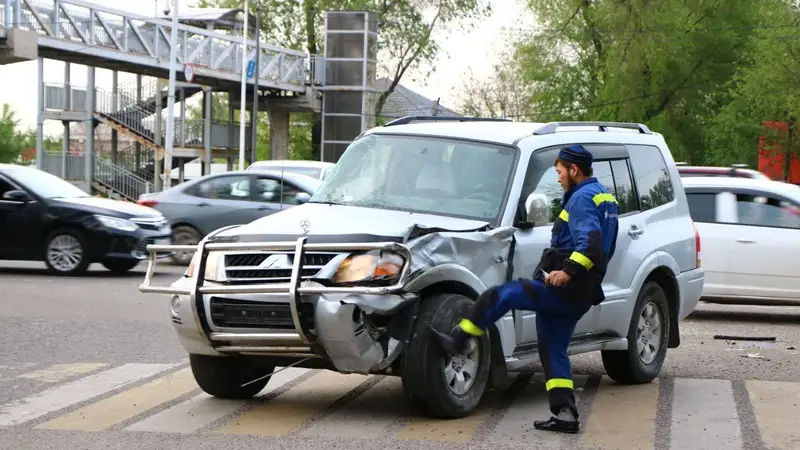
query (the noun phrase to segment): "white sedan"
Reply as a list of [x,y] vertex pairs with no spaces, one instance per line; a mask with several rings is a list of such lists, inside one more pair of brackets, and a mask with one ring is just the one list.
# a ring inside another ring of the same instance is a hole
[[800,304],[800,187],[775,181],[727,177],[694,177],[682,179],[689,203],[691,214],[700,235],[702,254],[702,266],[706,269],[703,300],[759,304]]

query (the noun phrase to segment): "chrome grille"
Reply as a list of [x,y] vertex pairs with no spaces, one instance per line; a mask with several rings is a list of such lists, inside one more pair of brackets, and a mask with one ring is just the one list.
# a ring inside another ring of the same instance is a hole
[[161,230],[167,228],[169,224],[166,218],[162,217],[135,217],[130,220],[138,225],[141,229],[156,230]]
[[[261,281],[286,282],[290,280],[294,259],[294,252],[279,252],[273,253],[264,252],[260,253],[238,253],[225,255],[225,269],[227,280],[231,282],[252,282]],[[301,274],[301,278],[306,279],[313,277],[326,265],[336,257],[338,253],[329,253],[315,252],[304,254]]]

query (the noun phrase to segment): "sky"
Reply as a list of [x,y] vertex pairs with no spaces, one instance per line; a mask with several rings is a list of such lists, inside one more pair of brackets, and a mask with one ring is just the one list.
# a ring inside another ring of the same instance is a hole
[[[430,98],[439,98],[442,105],[453,108],[458,106],[459,93],[470,73],[479,78],[489,76],[494,64],[500,62],[497,55],[507,43],[504,39],[533,26],[534,21],[520,0],[490,0],[493,8],[493,14],[473,28],[466,30],[450,28],[440,30],[434,34],[442,49],[434,65],[436,70],[425,80],[421,73],[406,74],[400,83]],[[36,128],[37,61],[0,66],[0,104],[8,103],[15,112],[22,128]],[[163,10],[164,0],[87,0],[92,3],[127,12],[133,12],[143,15],[155,14],[157,1],[159,8]],[[64,63],[56,60],[44,60],[44,82],[64,83]],[[111,70],[96,69],[96,83],[99,88],[110,89],[112,84]],[[86,68],[74,63],[71,68],[71,79],[73,84],[84,84],[86,80]],[[45,124],[45,135],[60,135],[64,127],[60,123],[48,120]],[[121,73],[118,78],[120,83],[133,79],[134,75]],[[183,0],[180,5],[190,5],[195,2]],[[149,12],[143,8],[144,4],[150,4]],[[511,30],[503,31],[512,22]]]

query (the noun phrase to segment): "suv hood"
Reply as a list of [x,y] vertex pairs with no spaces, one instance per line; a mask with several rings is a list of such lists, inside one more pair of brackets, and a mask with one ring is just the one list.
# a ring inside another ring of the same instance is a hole
[[436,228],[454,231],[464,231],[475,230],[486,226],[489,222],[443,216],[392,210],[352,206],[306,203],[256,220],[248,224],[226,230],[215,236],[215,240],[219,238],[237,238],[241,242],[294,240],[304,235],[309,237],[309,242],[317,242],[342,240],[342,236],[348,236],[348,241],[404,241],[414,228]]
[[159,217],[160,213],[151,208],[132,203],[110,199],[97,197],[76,197],[72,198],[63,198],[53,199],[53,203],[63,207],[80,210],[95,214],[104,214],[122,218],[143,217]]

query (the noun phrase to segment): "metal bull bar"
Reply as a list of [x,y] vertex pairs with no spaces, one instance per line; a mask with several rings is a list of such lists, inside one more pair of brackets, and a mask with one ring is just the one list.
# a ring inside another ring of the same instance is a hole
[[[303,344],[311,344],[308,331],[304,329],[300,320],[301,295],[338,293],[381,295],[401,291],[407,280],[411,265],[411,253],[407,246],[393,242],[363,243],[306,243],[308,237],[300,237],[294,242],[211,243],[203,240],[197,246],[187,245],[161,245],[151,244],[146,247],[149,254],[148,266],[144,281],[139,287],[140,292],[193,296],[193,300],[201,299],[203,294],[286,294],[291,298],[290,309],[294,327]],[[324,286],[300,286],[304,254],[309,251],[356,252],[372,250],[383,250],[396,252],[405,258],[405,262],[395,283],[388,286],[364,287]],[[244,285],[204,286],[205,271],[207,259],[211,251],[244,251],[262,251],[285,252],[294,250],[294,260],[289,283],[250,284]],[[157,252],[176,252],[200,252],[201,256],[192,275],[192,287],[184,289],[166,286],[152,286],[152,278],[157,261]],[[241,334],[234,337],[248,339],[249,334]],[[257,336],[252,335],[255,341]]]

